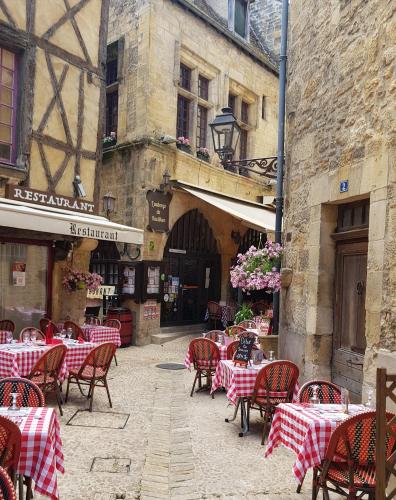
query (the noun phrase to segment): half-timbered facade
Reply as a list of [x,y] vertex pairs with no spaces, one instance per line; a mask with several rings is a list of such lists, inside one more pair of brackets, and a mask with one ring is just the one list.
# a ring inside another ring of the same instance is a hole
[[61,284],[64,267],[88,270],[89,255],[99,239],[132,242],[140,242],[140,232],[112,225],[107,219],[97,216],[99,204],[99,182],[98,167],[101,159],[102,131],[105,92],[104,75],[108,10],[108,0],[19,0],[15,2],[0,1],[0,271],[0,317],[14,320],[19,328],[36,324],[39,316],[50,315],[57,319],[68,315],[78,320],[84,307],[84,292],[66,295]]

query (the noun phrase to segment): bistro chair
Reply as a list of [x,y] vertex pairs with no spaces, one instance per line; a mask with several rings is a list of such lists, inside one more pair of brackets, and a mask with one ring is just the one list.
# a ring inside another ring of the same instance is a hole
[[250,410],[253,409],[259,410],[264,419],[263,431],[261,444],[264,444],[268,426],[270,424],[277,405],[281,403],[287,403],[292,401],[293,393],[299,374],[299,369],[295,364],[289,361],[279,360],[270,363],[266,365],[258,372],[252,396],[248,398],[247,413],[247,420],[249,425]]
[[21,397],[18,401],[18,405],[25,407],[45,407],[45,399],[43,393],[39,387],[29,379],[17,377],[8,377],[0,380],[0,406],[7,406],[11,404],[11,393],[18,393]]
[[266,311],[270,306],[269,305],[266,301],[261,300],[252,304],[251,308],[254,314],[258,316],[262,314],[265,315]]
[[13,482],[15,482],[17,466],[19,462],[21,442],[21,433],[17,424],[16,424],[6,417],[0,416],[0,466],[8,472]]
[[101,323],[100,318],[95,316],[89,315],[88,314],[85,318],[85,324],[90,325],[101,325]]
[[0,330],[3,331],[9,331],[13,333],[14,333],[15,329],[15,324],[13,321],[5,319],[6,320],[0,320]]
[[42,391],[45,395],[48,393],[55,393],[60,413],[63,417],[62,404],[62,399],[61,395],[59,375],[66,355],[67,349],[65,345],[61,344],[52,347],[41,356],[31,371],[27,378],[35,383]]
[[[118,319],[108,318],[110,319],[105,319],[103,322],[103,326],[109,327],[112,328],[117,328],[120,333],[121,329],[121,323]],[[117,367],[118,365],[118,363],[117,358],[115,353],[114,356],[114,360]]]
[[313,393],[313,387],[317,385],[317,396],[320,403],[325,404],[341,404],[341,389],[336,385],[328,381],[320,380],[313,380],[305,383],[300,389],[298,396],[298,401],[301,403],[309,403],[314,394]]
[[13,482],[10,477],[6,470],[2,467],[0,467],[0,498],[3,500],[16,500],[17,497]]
[[[312,499],[316,500],[320,489],[322,488],[324,500],[329,500],[329,491],[334,492],[349,499],[357,499],[367,495],[370,500],[375,500],[376,476],[376,411],[370,411],[355,415],[340,423],[333,432],[330,438],[325,457],[320,466],[315,466],[313,472]],[[396,415],[388,412],[386,416],[387,422],[394,418],[394,422],[384,441],[386,445],[386,454],[387,460],[395,451],[396,429]],[[391,472],[387,471],[387,483]]]
[[46,337],[45,336],[43,332],[35,327],[26,327],[22,329],[19,335],[19,339],[22,343],[23,341],[25,332],[29,334],[29,338],[31,339],[32,332],[36,334],[36,340],[45,340]]
[[[104,387],[106,390],[110,406],[112,409],[112,404],[107,379],[108,371],[116,349],[115,343],[110,342],[106,342],[92,349],[84,361],[79,370],[70,370],[68,378],[66,394],[66,403],[68,399],[69,390],[69,386],[72,382],[77,384],[82,395],[90,399],[89,411],[92,412],[93,399],[95,387]],[[89,386],[88,394],[86,396],[82,389],[83,385]]]
[[59,329],[56,324],[52,322],[49,318],[41,318],[39,322],[40,330],[45,334],[47,333],[47,329],[52,337],[56,336],[59,332]]
[[[218,363],[220,359],[220,354],[218,346],[212,340],[205,338],[199,338],[191,340],[189,348],[190,352],[190,357],[193,361],[194,368],[196,373],[190,395],[192,398],[196,383],[198,379],[199,386],[199,390],[203,389],[202,384],[202,376],[206,377],[207,381],[206,385],[210,391],[211,386],[212,376],[215,372]],[[214,394],[212,392],[212,399],[214,398]]]
[[205,334],[205,338],[209,339],[215,342],[219,342],[219,340],[224,333],[222,330],[212,330],[206,333]]
[[255,321],[251,320],[244,320],[237,325],[245,329],[257,329],[257,325]]
[[245,332],[246,330],[247,329],[243,327],[238,325],[233,325],[235,326],[228,327],[228,334],[231,336],[235,337],[239,337],[241,333]]
[[79,325],[72,321],[68,320],[64,322],[64,329],[67,330],[70,328],[72,331],[72,337],[75,341],[76,340],[80,337],[81,338],[85,341],[89,340]]
[[209,320],[213,325],[214,323],[214,329],[216,329],[217,323],[219,321],[221,321],[222,315],[222,307],[217,303],[213,301],[209,301],[207,305],[208,314]]

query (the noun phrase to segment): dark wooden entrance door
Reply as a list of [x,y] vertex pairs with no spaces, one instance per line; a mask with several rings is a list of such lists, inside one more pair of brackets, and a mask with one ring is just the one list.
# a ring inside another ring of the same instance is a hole
[[161,325],[170,325],[198,323],[204,320],[208,300],[220,300],[220,282],[221,278],[220,257],[217,253],[217,245],[210,227],[207,221],[197,209],[189,211],[177,221],[170,233],[164,253],[164,272],[165,276],[164,291],[161,306]]
[[357,242],[341,242],[337,243],[336,264],[336,289],[333,346],[332,378],[334,382],[348,389],[353,400],[361,399],[362,372],[366,345],[365,330],[365,307],[367,264],[367,240]]

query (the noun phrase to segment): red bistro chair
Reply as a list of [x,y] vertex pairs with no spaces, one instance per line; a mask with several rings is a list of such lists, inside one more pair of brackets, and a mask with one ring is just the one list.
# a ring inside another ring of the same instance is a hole
[[25,407],[45,407],[45,399],[43,393],[39,387],[29,379],[17,377],[8,377],[0,380],[0,406],[7,406],[11,404],[11,393],[17,393],[21,395],[21,399],[18,399],[18,405]]
[[59,374],[65,358],[67,350],[66,346],[62,344],[58,344],[47,350],[39,359],[31,371],[27,378],[35,383],[43,392],[45,394],[53,392],[56,396],[60,413],[63,417],[62,404],[62,400],[60,388]]
[[266,301],[261,301],[263,300],[259,301],[258,301],[252,304],[251,309],[252,309],[254,314],[258,316],[262,314],[265,315],[267,309],[271,307]]
[[34,327],[26,327],[22,329],[19,335],[19,340],[22,341],[23,341],[24,334],[27,332],[28,333],[29,333],[30,338],[33,331],[36,335],[36,340],[45,340],[46,337],[42,331]]
[[228,327],[228,333],[229,335],[234,337],[238,337],[244,332],[246,332],[246,328],[243,327],[238,325],[233,325],[235,326]]
[[[105,319],[103,322],[103,326],[105,326],[113,328],[117,328],[120,333],[121,329],[121,323],[118,319],[108,318],[110,319]],[[118,363],[117,358],[115,353],[114,356],[114,360],[117,367],[118,365]]]
[[214,328],[216,329],[217,323],[217,321],[221,321],[222,315],[222,307],[217,303],[213,301],[209,301],[207,305],[208,312],[209,316],[209,321],[214,324]]
[[[190,356],[193,362],[196,373],[190,395],[192,397],[197,379],[199,383],[199,389],[202,389],[202,376],[206,377],[207,381],[207,387],[211,388],[212,375],[214,375],[218,363],[220,359],[220,354],[218,346],[212,340],[205,338],[199,338],[191,340],[189,348],[190,352]],[[212,399],[214,398],[214,394],[212,392]]]
[[[312,492],[312,499],[316,500],[320,489],[323,489],[323,499],[329,500],[329,492],[335,492],[351,500],[360,498],[364,495],[368,495],[369,500],[375,500],[376,476],[376,411],[361,413],[351,417],[339,424],[333,432],[328,445],[325,457],[320,466],[314,466]],[[396,415],[387,412],[386,417],[388,423],[394,418],[394,422],[391,426],[391,432],[387,432],[385,441],[386,445],[386,455],[387,459],[395,453],[396,431]],[[390,474],[387,470],[387,481]]]
[[89,411],[92,412],[94,390],[96,386],[105,388],[108,396],[110,407],[113,408],[107,381],[107,374],[116,349],[115,343],[107,342],[99,345],[91,350],[84,361],[79,370],[70,370],[68,379],[66,395],[66,403],[68,399],[69,390],[69,386],[72,382],[77,384],[82,395],[86,396],[82,390],[82,386],[85,385],[89,386],[87,398],[90,399]]
[[87,315],[85,318],[85,323],[88,325],[101,325],[101,322],[99,318],[95,316]]
[[4,500],[16,500],[16,493],[13,482],[10,477],[6,470],[2,467],[0,467],[0,498]]
[[320,403],[325,404],[341,404],[341,389],[336,385],[328,381],[320,380],[313,380],[305,383],[300,389],[298,396],[298,401],[301,403],[309,403],[311,398],[313,397],[313,387],[317,385],[317,396]]
[[219,342],[219,336],[221,336],[225,333],[221,330],[211,330],[205,334],[205,338],[209,339],[215,342]]
[[40,330],[45,334],[46,334],[48,329],[50,330],[50,333],[52,337],[57,335],[59,332],[59,330],[55,323],[54,323],[48,318],[41,318],[39,322]]
[[79,325],[72,321],[68,320],[64,322],[64,329],[67,330],[70,328],[72,331],[72,337],[75,341],[76,340],[80,337],[85,341],[89,341],[88,340],[84,332]]
[[6,417],[0,416],[0,466],[6,470],[11,477],[13,482],[15,481],[17,467],[19,462],[21,442],[21,433],[19,428],[16,424]]
[[292,401],[293,394],[299,375],[299,369],[295,364],[289,361],[279,360],[270,363],[264,366],[259,372],[256,379],[252,396],[248,398],[247,419],[249,425],[250,410],[253,409],[259,410],[264,419],[263,431],[261,444],[264,444],[268,426],[270,424],[277,405],[281,403],[287,403]]
[[9,320],[5,319],[7,320],[0,320],[0,330],[5,331],[9,331],[13,333],[14,333],[15,329],[15,324],[13,321]]
[[257,329],[257,324],[252,320],[245,320],[243,321],[242,321],[237,325],[245,329]]

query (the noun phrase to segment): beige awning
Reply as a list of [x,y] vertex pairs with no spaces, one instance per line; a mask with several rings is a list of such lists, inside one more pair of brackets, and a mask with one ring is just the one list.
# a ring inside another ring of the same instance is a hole
[[104,217],[54,209],[49,207],[44,209],[35,205],[2,198],[0,198],[0,226],[4,226],[49,233],[102,240],[137,244],[139,245],[143,243],[143,231],[139,229],[119,224],[112,222]]
[[177,185],[187,192],[209,204],[231,215],[235,218],[241,221],[246,225],[260,231],[275,231],[275,213],[273,209],[265,207],[257,203],[245,201],[202,189],[197,186],[193,186],[181,181],[177,181]]

